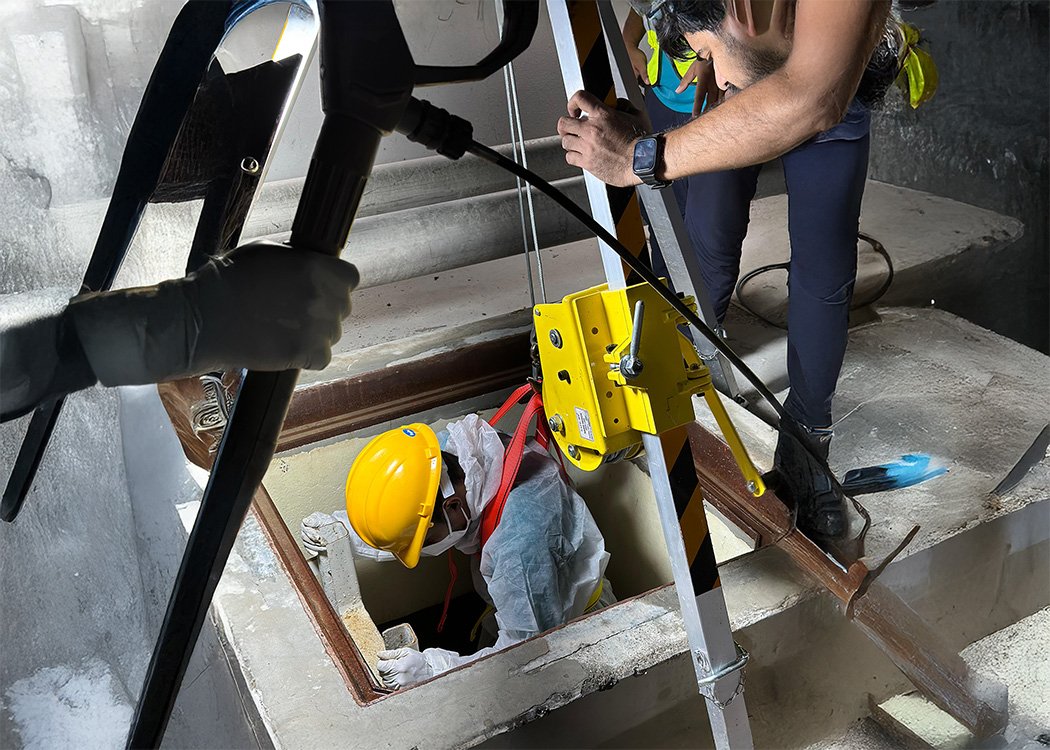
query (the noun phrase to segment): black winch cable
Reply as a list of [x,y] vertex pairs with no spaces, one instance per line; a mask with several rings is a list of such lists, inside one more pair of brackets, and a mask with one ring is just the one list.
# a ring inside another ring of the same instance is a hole
[[648,268],[627,249],[616,237],[567,196],[527,168],[507,158],[490,148],[471,139],[465,151],[506,170],[526,181],[566,210],[612,249],[626,265],[657,291],[663,299],[685,318],[687,322],[712,343],[745,378],[778,415],[781,429],[792,434],[821,469],[835,489],[845,497],[846,493],[825,459],[812,449],[803,428],[787,414],[783,406],[765,383],[757,375],[718,335]]
[[[750,305],[744,292],[744,287],[753,279],[768,272],[776,270],[782,270],[790,274],[790,261],[762,265],[752,270],[740,278],[736,285],[735,292],[738,302],[746,311],[766,324],[786,331],[786,326],[764,315]],[[870,294],[868,298],[861,301],[853,300],[851,304],[851,310],[873,305],[881,299],[889,289],[892,284],[895,272],[891,256],[882,244],[877,240],[862,232],[858,232],[858,239],[870,245],[873,251],[883,259],[887,269],[885,277],[877,290]]]
[[593,232],[604,242],[635,272],[695,328],[716,347],[770,405],[782,420],[785,415],[784,408],[768,387],[732,349],[695,313],[642,262],[633,255],[619,240],[566,195],[523,166],[508,159],[492,149],[473,140],[467,151],[524,179],[557,203]]

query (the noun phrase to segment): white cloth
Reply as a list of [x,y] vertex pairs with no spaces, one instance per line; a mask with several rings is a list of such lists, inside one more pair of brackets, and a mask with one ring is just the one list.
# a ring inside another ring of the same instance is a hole
[[471,520],[464,538],[455,547],[466,555],[474,554],[480,550],[480,525],[484,509],[495,496],[500,486],[505,452],[503,443],[498,432],[476,414],[470,414],[455,422],[451,423],[438,436],[443,450],[456,457],[457,462],[464,473],[465,499]]
[[337,520],[347,529],[354,557],[383,562],[395,561],[396,557],[390,552],[373,548],[362,540],[350,524],[346,510],[338,510],[331,514],[320,512],[313,513],[301,522],[300,534],[304,547],[310,552],[316,554],[319,550],[319,543],[320,539],[317,529]]
[[[514,487],[510,493],[499,525],[486,544],[476,566],[474,580],[481,596],[494,605],[499,632],[495,645],[466,656],[445,649],[429,648],[422,652],[432,676],[475,660],[581,616],[603,577],[609,558],[603,538],[582,498],[563,478],[557,461],[533,443],[527,447]],[[499,489],[504,451],[500,434],[474,414],[450,425],[443,449],[456,456],[466,471],[468,466],[467,500],[474,520],[457,548],[470,555],[480,547],[479,531],[481,512]],[[602,600],[608,604],[615,601],[610,587],[603,585]]]

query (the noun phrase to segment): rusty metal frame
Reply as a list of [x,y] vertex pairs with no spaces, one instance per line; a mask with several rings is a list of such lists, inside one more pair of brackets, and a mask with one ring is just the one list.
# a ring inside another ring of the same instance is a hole
[[688,427],[695,467],[706,500],[756,541],[758,546],[774,545],[782,549],[799,569],[839,599],[847,616],[908,678],[922,694],[961,723],[978,738],[988,737],[1004,729],[1008,717],[1006,687],[972,672],[960,655],[949,647],[911,607],[891,591],[874,580],[917,534],[916,526],[887,557],[871,568],[860,558],[843,567],[795,528],[789,509],[770,489],[758,500],[749,493],[725,442],[697,423]]
[[525,329],[490,340],[461,347],[453,351],[411,360],[378,370],[328,382],[297,388],[276,449],[283,451],[378,424],[390,419],[520,385],[531,373],[529,354],[529,331]]
[[251,509],[312,622],[326,650],[339,671],[354,700],[361,705],[377,700],[389,691],[379,690],[370,677],[359,650],[326,595],[320,582],[310,569],[298,545],[266,490],[261,485],[253,497]]
[[[772,491],[759,499],[751,497],[724,441],[697,423],[688,428],[694,463],[705,499],[759,546],[776,545],[786,552],[793,563],[842,602],[845,613],[896,664],[923,693],[979,737],[996,733],[1005,723],[1005,689],[972,673],[958,654],[947,648],[909,606],[873,579],[904,546],[870,569],[862,559],[842,568],[791,525],[791,513]],[[284,450],[347,433],[436,406],[491,393],[517,385],[529,370],[528,333],[519,331],[489,341],[391,367],[300,388],[295,392],[278,448]],[[387,692],[372,682],[356,648],[264,487],[257,489],[251,508],[355,701],[364,705],[380,698]],[[207,446],[188,429],[188,404],[203,394],[196,379],[158,385],[163,401],[190,461],[207,469],[211,464]]]
[[[525,329],[443,353],[414,359],[392,366],[296,389],[276,448],[280,452],[362,429],[390,420],[453,402],[489,394],[518,385],[530,374],[529,331]],[[253,497],[251,509],[355,702],[364,706],[391,692],[372,681],[359,650],[340,619],[267,491],[260,485]],[[190,462],[210,470],[214,457],[210,449],[217,435],[196,436],[189,425],[190,405],[206,396],[198,379],[189,379],[158,384],[159,395]]]

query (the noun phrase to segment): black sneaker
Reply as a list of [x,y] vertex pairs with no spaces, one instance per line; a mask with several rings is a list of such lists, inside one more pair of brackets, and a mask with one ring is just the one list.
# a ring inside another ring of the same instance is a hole
[[801,531],[815,541],[836,541],[845,538],[849,527],[845,497],[832,483],[821,463],[811,454],[815,454],[827,462],[832,434],[829,430],[813,430],[793,421],[789,424],[782,424],[774,457],[775,489],[781,498],[796,508],[796,524]]

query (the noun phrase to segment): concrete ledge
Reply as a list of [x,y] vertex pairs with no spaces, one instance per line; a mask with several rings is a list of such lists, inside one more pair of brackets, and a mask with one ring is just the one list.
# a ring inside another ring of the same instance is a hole
[[[254,519],[244,526],[216,597],[217,614],[275,746],[358,744],[369,747],[466,747],[492,737],[488,746],[549,746],[551,736],[571,746],[638,746],[645,732],[702,746],[706,722],[687,660],[673,589],[660,588],[399,694],[360,707],[351,697]],[[869,538],[875,555],[893,546],[914,519],[925,527],[905,557],[891,566],[883,579],[958,648],[1048,604],[1050,557],[1046,462],[1037,467],[1008,499],[992,508],[984,496],[1025,448],[1047,408],[1024,397],[1046,382],[1048,361],[1045,357],[941,312],[890,310],[881,325],[855,331],[841,396],[857,403],[840,423],[836,454],[854,461],[882,460],[909,448],[932,450],[950,458],[953,471],[947,478],[916,488],[874,497],[868,504],[876,522]],[[866,712],[868,693],[884,698],[907,687],[898,670],[842,617],[836,606],[771,549],[735,560],[722,567],[722,580],[736,636],[754,655],[748,674],[749,706],[758,745],[800,746],[845,729]],[[771,452],[771,431],[754,416],[732,406],[734,418],[759,462]],[[452,699],[458,708],[443,722],[433,721],[434,708]],[[923,445],[899,446],[903,436],[923,435]],[[1012,378],[1009,389],[989,387],[995,378]],[[980,383],[985,388],[981,402],[972,398]],[[989,423],[1004,425],[989,438]],[[515,729],[513,739],[494,736]]]
[[[1024,224],[1016,219],[928,193],[870,180],[866,184],[861,216],[861,231],[881,242],[891,256],[895,271],[894,282],[881,304],[904,305],[928,305],[959,283],[964,276],[971,281],[982,274],[993,273],[1000,253],[1024,234]],[[741,275],[767,264],[787,261],[790,255],[788,231],[788,203],[786,194],[757,199],[752,205],[751,218],[741,260]],[[786,308],[785,275],[781,272],[754,279],[744,290],[752,305],[768,317],[781,318]],[[858,299],[863,299],[875,291],[885,277],[885,263],[861,241],[856,292]]]

